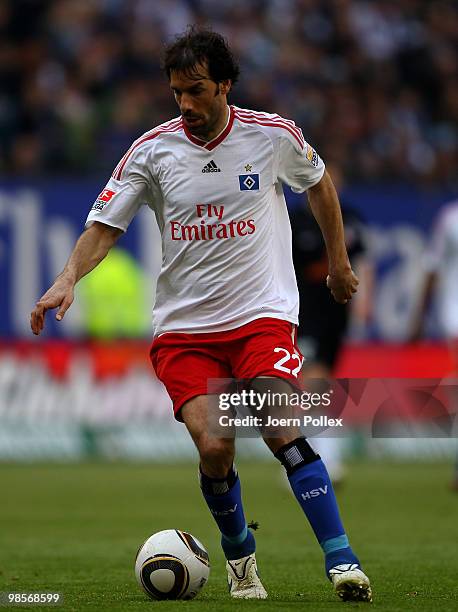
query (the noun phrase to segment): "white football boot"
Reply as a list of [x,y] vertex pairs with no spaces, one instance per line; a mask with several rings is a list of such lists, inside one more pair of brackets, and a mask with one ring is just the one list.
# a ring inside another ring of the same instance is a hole
[[228,584],[231,597],[243,599],[267,599],[267,593],[262,584],[258,575],[255,554],[252,554],[236,560],[227,560],[226,567],[228,574]]
[[336,566],[329,571],[329,577],[332,582],[337,595],[344,601],[359,601],[372,602],[372,592],[369,579],[356,564],[342,564]]

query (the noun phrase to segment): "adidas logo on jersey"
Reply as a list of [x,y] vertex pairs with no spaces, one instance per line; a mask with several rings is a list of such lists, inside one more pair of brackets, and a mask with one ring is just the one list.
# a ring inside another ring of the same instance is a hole
[[202,170],[202,173],[218,172],[222,172],[221,171],[213,160],[212,160],[207,164],[206,164]]

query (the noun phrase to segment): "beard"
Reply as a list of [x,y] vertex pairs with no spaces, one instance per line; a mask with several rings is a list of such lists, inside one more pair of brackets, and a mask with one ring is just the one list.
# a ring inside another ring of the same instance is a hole
[[210,113],[208,117],[198,114],[184,114],[183,119],[186,127],[192,135],[204,140],[208,140],[209,135],[218,123],[219,117],[219,112],[215,110],[214,112]]

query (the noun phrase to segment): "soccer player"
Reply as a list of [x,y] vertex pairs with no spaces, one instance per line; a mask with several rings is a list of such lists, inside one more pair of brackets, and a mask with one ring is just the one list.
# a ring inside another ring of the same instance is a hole
[[417,340],[422,336],[426,313],[434,294],[437,302],[437,313],[441,331],[444,337],[448,340],[453,359],[454,369],[458,369],[458,291],[456,279],[458,278],[458,200],[444,205],[441,209],[435,222],[430,242],[423,259],[423,266],[425,270],[424,282],[420,292],[418,308],[413,323],[410,340]]
[[[457,287],[458,269],[458,199],[442,207],[435,222],[432,236],[423,261],[425,273],[419,297],[419,302],[409,340],[414,341],[422,338],[427,311],[434,295],[436,303],[438,319],[442,335],[447,340],[452,360],[453,370],[450,374],[454,376],[458,376],[458,291]],[[452,485],[453,489],[458,492],[458,454],[457,454]]]
[[[101,261],[144,203],[154,211],[162,236],[162,266],[157,285],[151,358],[156,372],[171,397],[176,418],[184,422],[198,450],[200,459],[200,485],[206,502],[220,530],[232,598],[266,598],[266,592],[257,573],[254,536],[245,522],[239,477],[234,466],[234,439],[212,437],[207,430],[209,399],[206,380],[219,378],[258,379],[265,376],[294,381],[303,361],[295,343],[298,307],[298,295],[291,253],[291,230],[281,183],[286,183],[299,193],[308,190],[309,201],[326,240],[329,262],[327,284],[336,300],[345,304],[356,290],[358,281],[350,266],[345,246],[342,220],[336,192],[322,161],[293,122],[276,115],[229,106],[226,99],[240,71],[225,40],[218,33],[192,28],[165,49],[164,68],[181,115],[149,131],[134,142],[119,163],[88,215],[86,226],[61,274],[31,312],[31,328],[36,335],[43,329],[46,310],[58,308],[56,318],[60,321],[72,303],[75,284]],[[370,583],[351,548],[340,518],[333,489],[324,464],[305,439],[284,434],[264,440],[277,459],[285,466],[292,489],[324,551],[326,572],[340,598],[371,601]]]

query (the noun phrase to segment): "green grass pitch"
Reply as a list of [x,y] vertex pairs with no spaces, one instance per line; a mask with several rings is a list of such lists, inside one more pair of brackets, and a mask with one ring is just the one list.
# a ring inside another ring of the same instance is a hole
[[[268,601],[231,601],[227,593],[224,563],[217,530],[207,511],[198,489],[195,465],[136,465],[95,463],[78,465],[0,465],[0,591],[29,592],[62,592],[66,601],[54,610],[184,611],[245,610],[282,611],[361,609],[370,604],[342,603],[337,599],[324,575],[321,552],[297,504],[282,478],[280,467],[273,463],[239,464],[247,519],[259,521],[257,558],[261,576],[270,596]],[[362,462],[350,464],[346,483],[338,494],[345,525],[351,541],[373,583],[374,601],[371,609],[391,612],[408,610],[449,611],[458,609],[457,569],[458,495],[450,491],[451,466],[431,464],[405,465]],[[152,602],[137,587],[133,572],[133,560],[138,547],[146,537],[158,530],[175,527],[186,530],[196,535],[208,548],[212,566],[209,583],[196,600],[188,602]]]

